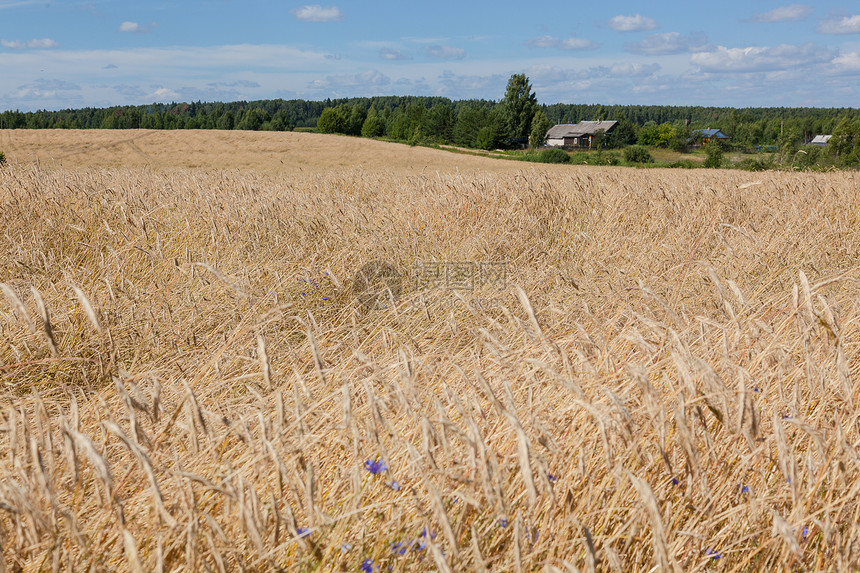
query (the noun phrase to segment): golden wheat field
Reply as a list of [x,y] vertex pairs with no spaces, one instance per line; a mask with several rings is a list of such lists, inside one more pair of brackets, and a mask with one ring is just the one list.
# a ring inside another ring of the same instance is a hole
[[860,560],[860,183],[859,174],[657,170],[532,165],[343,137],[299,133],[2,131],[0,145],[10,162],[0,170],[0,519],[1,571],[780,571],[851,570]]

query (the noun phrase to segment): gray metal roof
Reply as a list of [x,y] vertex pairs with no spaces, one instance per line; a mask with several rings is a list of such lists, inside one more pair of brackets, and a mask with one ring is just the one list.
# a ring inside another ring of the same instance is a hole
[[552,127],[547,133],[547,139],[562,139],[566,137],[580,137],[588,135],[593,135],[600,131],[608,132],[617,125],[618,121],[605,121],[599,120],[597,121],[583,121],[576,124],[559,124]]

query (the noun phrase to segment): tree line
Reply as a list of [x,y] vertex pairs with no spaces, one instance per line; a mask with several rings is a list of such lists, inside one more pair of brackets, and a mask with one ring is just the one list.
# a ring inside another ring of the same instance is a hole
[[835,142],[827,149],[848,164],[860,164],[860,116],[854,108],[744,108],[689,106],[659,106],[580,104],[539,104],[525,74],[514,74],[509,80],[505,95],[501,100],[452,100],[444,97],[386,96],[315,101],[282,99],[232,102],[195,102],[27,112],[7,111],[0,113],[0,129],[199,129],[284,131],[299,128],[314,128],[321,132],[383,138],[415,144],[446,144],[482,149],[522,146],[532,135],[532,144],[539,142],[551,125],[589,120],[616,120],[618,124],[611,134],[599,139],[600,147],[620,148],[635,144],[652,147],[681,149],[689,145],[697,129],[718,128],[730,138],[731,145],[740,150],[766,146],[785,151],[797,151],[817,134],[833,134]]

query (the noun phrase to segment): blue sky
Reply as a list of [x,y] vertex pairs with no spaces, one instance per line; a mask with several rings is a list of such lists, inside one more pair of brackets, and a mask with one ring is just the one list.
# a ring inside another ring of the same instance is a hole
[[0,0],[0,109],[54,109],[179,101],[227,101],[277,98],[317,99],[379,95],[439,95],[455,99],[478,98],[500,100],[511,73],[527,73],[540,102],[667,105],[860,107],[860,1],[820,0],[797,3],[769,0],[715,0],[704,2],[581,1],[549,2],[437,0],[429,3],[340,1],[311,4],[281,0],[177,0],[173,1],[67,0]]

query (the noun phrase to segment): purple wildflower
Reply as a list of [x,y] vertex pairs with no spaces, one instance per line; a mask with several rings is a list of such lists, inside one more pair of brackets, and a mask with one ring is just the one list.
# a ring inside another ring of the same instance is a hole
[[364,462],[364,466],[368,472],[374,475],[385,471],[388,469],[387,465],[381,458],[376,460],[367,460]]
[[705,554],[715,560],[719,559],[723,556],[715,551],[715,550],[708,548],[705,550]]

